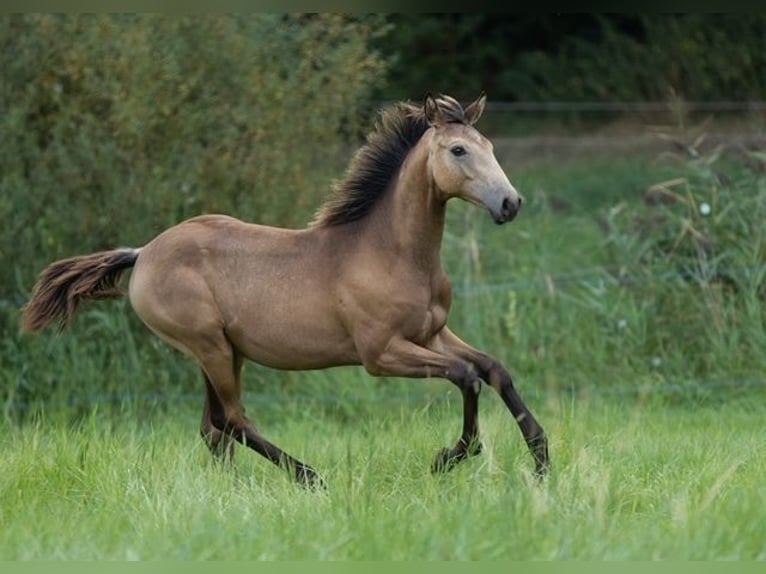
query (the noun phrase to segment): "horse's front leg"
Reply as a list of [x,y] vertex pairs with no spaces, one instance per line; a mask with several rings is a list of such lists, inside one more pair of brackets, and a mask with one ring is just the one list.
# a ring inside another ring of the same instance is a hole
[[481,388],[481,382],[477,377],[472,384],[461,388],[463,403],[463,428],[461,436],[454,447],[441,449],[437,454],[432,464],[431,471],[435,473],[449,471],[458,463],[466,458],[480,454],[484,448],[479,438],[478,419],[478,399]]
[[547,437],[542,427],[537,421],[525,404],[514,387],[510,373],[494,358],[472,347],[463,341],[446,327],[438,334],[437,343],[443,351],[464,360],[474,366],[479,377],[488,384],[497,392],[512,414],[518,425],[535,462],[535,472],[538,477],[542,477],[547,474],[550,466]]
[[439,351],[417,345],[404,339],[397,339],[388,344],[384,352],[367,358],[364,364],[369,373],[376,376],[395,376],[417,378],[439,377],[447,379],[460,388],[463,399],[463,428],[461,436],[454,448],[443,448],[437,454],[431,467],[432,472],[444,472],[452,469],[459,462],[469,457],[480,453],[482,449],[478,433],[478,398],[481,387],[481,382],[474,367],[470,363],[443,350]]

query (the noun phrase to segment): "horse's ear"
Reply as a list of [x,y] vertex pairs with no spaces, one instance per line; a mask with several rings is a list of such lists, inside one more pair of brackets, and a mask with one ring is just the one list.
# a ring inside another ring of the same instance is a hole
[[475,124],[482,115],[486,102],[487,96],[483,91],[478,99],[472,103],[465,109],[464,115],[467,124],[471,125]]
[[430,92],[425,95],[423,110],[427,122],[431,127],[439,123],[440,110],[437,101]]

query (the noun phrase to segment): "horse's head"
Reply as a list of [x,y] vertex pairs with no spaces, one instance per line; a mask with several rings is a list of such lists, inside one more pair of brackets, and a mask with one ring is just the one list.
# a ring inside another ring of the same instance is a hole
[[492,143],[473,126],[482,114],[486,100],[484,93],[464,110],[459,103],[449,96],[434,97],[428,94],[424,103],[424,115],[429,125],[433,128],[429,159],[431,175],[440,193],[447,198],[456,197],[487,208],[496,223],[501,224],[513,220],[521,207],[522,199],[510,182],[494,155]]

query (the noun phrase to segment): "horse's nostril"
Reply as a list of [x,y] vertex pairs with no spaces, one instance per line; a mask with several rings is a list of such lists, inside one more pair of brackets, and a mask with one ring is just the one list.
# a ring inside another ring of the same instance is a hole
[[507,215],[507,214],[511,213],[512,209],[512,204],[509,198],[505,198],[502,203],[502,209],[503,213]]

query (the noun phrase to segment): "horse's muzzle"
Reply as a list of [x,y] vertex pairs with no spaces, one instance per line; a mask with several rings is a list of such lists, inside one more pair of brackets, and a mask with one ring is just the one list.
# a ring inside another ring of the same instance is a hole
[[517,196],[515,200],[509,197],[504,198],[501,204],[499,213],[493,213],[493,217],[496,224],[500,225],[513,220],[521,209],[522,201],[521,196]]

